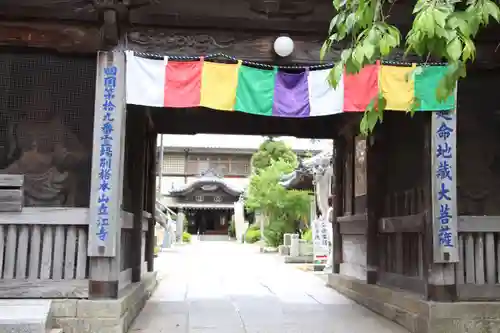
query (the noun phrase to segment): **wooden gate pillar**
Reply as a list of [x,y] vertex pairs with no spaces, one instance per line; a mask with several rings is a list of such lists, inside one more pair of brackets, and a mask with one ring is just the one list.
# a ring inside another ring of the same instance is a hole
[[146,206],[148,211],[152,215],[148,223],[148,229],[146,239],[146,252],[147,268],[148,272],[154,271],[154,250],[156,246],[155,228],[156,222],[156,169],[157,147],[156,143],[158,134],[151,129],[148,135],[148,168],[147,173],[148,177]]
[[366,162],[367,182],[367,230],[366,237],[367,245],[366,249],[367,261],[367,266],[366,279],[368,284],[376,284],[378,279],[379,260],[380,254],[378,226],[379,220],[382,216],[384,193],[384,187],[386,179],[386,175],[384,171],[384,159],[383,154],[387,149],[384,143],[380,130],[383,130],[383,125],[379,125],[376,132],[367,138]]
[[89,282],[89,298],[118,298],[120,261],[121,208],[122,202],[124,163],[124,138],[126,114],[125,91],[125,56],[123,52],[117,51],[98,52],[97,59],[94,129],[92,163],[91,190],[89,213],[88,255],[90,259]]
[[133,215],[133,219],[132,250],[132,282],[137,282],[141,281],[143,261],[145,258],[145,244],[143,244],[143,226],[144,210],[146,201],[147,167],[147,158],[146,154],[147,144],[147,130],[146,113],[142,110],[133,110],[137,112],[129,112],[128,119],[131,123],[131,133],[128,133],[136,139],[130,140],[129,153],[128,157],[132,160],[130,176],[131,185],[132,201],[131,207]]
[[343,215],[343,200],[344,192],[343,185],[344,159],[346,144],[345,137],[340,136],[334,140],[334,171],[333,192],[334,196],[333,203],[333,216],[332,220],[333,238],[333,247],[332,251],[333,261],[333,273],[337,274],[340,273],[340,265],[342,261],[342,238],[340,232],[340,227],[338,221],[337,222],[338,217]]

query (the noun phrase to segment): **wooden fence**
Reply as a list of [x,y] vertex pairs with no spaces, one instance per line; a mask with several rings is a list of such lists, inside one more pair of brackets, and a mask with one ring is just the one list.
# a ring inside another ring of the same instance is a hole
[[[121,242],[121,272],[119,282],[119,288],[122,289],[131,283],[132,273],[132,265],[133,251],[138,251],[132,246],[133,220],[133,214],[128,212],[123,212],[122,219]],[[152,216],[147,212],[143,212],[142,231],[141,261],[143,265],[141,272],[144,274],[147,270],[146,253],[146,233],[148,229],[148,221]]]
[[385,198],[384,218],[379,219],[379,268],[378,273],[380,283],[391,286],[412,291],[421,294],[425,293],[424,269],[423,265],[424,259],[424,235],[426,219],[428,215],[425,209],[423,188],[416,188],[405,191],[391,194]]
[[491,300],[500,298],[500,216],[460,216],[458,225],[459,229],[459,236],[460,262],[455,265],[455,277],[457,285],[458,297],[463,300]]
[[[452,279],[457,285],[457,294],[459,299],[467,301],[496,300],[500,299],[500,216],[459,216],[458,230],[459,234],[459,249],[460,261],[454,265],[455,275]],[[423,208],[417,205],[418,209],[406,211],[407,215],[383,218],[379,221],[380,249],[380,256],[379,279],[381,284],[408,290],[421,294],[425,293],[423,239],[425,227],[431,217],[428,211],[413,213]]]
[[[22,212],[0,213],[0,298],[88,298],[88,266],[87,248],[88,226],[88,208],[36,208],[24,208]],[[133,214],[123,211],[122,218],[121,274],[119,280],[120,288],[126,287],[131,281],[131,251],[135,251],[130,244],[133,221]],[[145,268],[145,233],[148,227],[147,221],[151,216],[145,212],[143,223],[142,261]]]

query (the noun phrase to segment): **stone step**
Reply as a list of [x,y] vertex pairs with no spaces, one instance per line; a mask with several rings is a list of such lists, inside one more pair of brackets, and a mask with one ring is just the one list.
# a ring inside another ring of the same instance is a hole
[[63,333],[63,330],[60,328],[56,328],[54,329],[50,329],[46,332],[49,333]]
[[[198,236],[200,241],[229,241],[230,239],[228,235],[224,234],[220,235],[200,235]],[[198,237],[195,235],[193,235],[193,237]]]
[[51,332],[50,328],[52,320],[51,315],[51,300],[11,300],[0,300],[0,333],[19,333],[23,332],[38,333],[44,333]]

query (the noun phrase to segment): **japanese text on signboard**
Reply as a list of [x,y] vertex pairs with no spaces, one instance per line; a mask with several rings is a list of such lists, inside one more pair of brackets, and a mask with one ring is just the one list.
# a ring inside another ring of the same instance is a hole
[[113,171],[111,162],[113,150],[114,115],[116,108],[114,104],[117,72],[117,66],[109,66],[104,69],[104,95],[102,107],[103,115],[101,121],[99,165],[99,188],[97,220],[98,230],[97,235],[101,241],[105,241],[108,235],[109,219],[109,193],[111,190],[111,178]]
[[453,231],[450,227],[451,222],[454,218],[453,213],[454,198],[451,197],[455,193],[452,189],[454,180],[453,177],[452,162],[455,152],[453,149],[454,145],[450,142],[450,138],[456,129],[451,113],[443,111],[435,114],[438,124],[435,135],[436,149],[436,164],[435,175],[437,182],[437,202],[439,209],[435,213],[439,223],[438,233],[440,246],[446,248],[451,248],[455,246],[454,241]]

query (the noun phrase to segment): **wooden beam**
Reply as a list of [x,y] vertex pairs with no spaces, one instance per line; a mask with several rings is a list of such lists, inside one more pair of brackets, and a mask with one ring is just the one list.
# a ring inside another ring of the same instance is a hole
[[19,175],[7,174],[4,174],[0,175],[0,188],[10,188],[14,187],[15,188],[22,187],[24,183],[24,175],[20,174]]
[[156,220],[155,222],[156,200],[156,177],[155,173],[156,169],[156,143],[157,133],[151,130],[148,135],[148,170],[147,198],[147,210],[151,211],[151,216],[148,220],[148,227],[146,237],[146,250],[147,272],[154,272],[154,250],[156,245],[155,228]]
[[[355,148],[354,141],[355,138],[354,133],[354,129],[345,134],[346,146],[346,157],[345,168],[346,168],[344,188],[345,193],[344,202],[344,215],[354,215],[354,197],[355,168],[354,161]],[[357,128],[355,131],[357,132]]]
[[494,285],[486,284],[481,285],[471,284],[458,285],[457,289],[458,299],[464,301],[487,301],[496,300],[500,299],[500,284],[492,284]]
[[380,265],[380,253],[378,227],[378,221],[383,213],[383,200],[385,191],[386,175],[384,164],[387,160],[385,157],[388,145],[384,141],[384,127],[381,125],[375,133],[366,138],[366,150],[367,208],[367,229],[366,238],[367,246],[366,250],[367,254],[366,259],[367,260],[366,279],[368,284],[376,284],[378,280],[378,273]]
[[130,112],[126,122],[130,122],[132,130],[129,134],[131,139],[133,133],[133,138],[130,142],[130,153],[128,156],[132,167],[130,171],[130,175],[132,199],[132,211],[134,215],[134,226],[132,236],[132,244],[133,248],[132,253],[132,282],[138,282],[141,280],[143,263],[142,259],[142,234],[143,236],[142,223],[144,206],[146,163],[146,143],[145,139],[146,135],[146,116],[144,112]]
[[[124,211],[122,211],[122,223],[121,228],[124,229],[133,229],[134,227],[134,214],[130,212]],[[145,211],[143,211],[142,218],[142,230],[147,232],[148,228],[148,221],[152,218],[151,214]]]
[[95,53],[99,50],[101,41],[99,27],[95,27],[82,25],[73,25],[64,23],[21,21],[8,21],[0,20],[0,46],[5,46],[30,47],[56,50],[60,52],[71,53]]
[[342,224],[365,223],[366,225],[367,219],[367,215],[366,213],[363,213],[359,214],[351,215],[339,216],[336,221]]
[[[134,27],[127,34],[128,47],[135,51],[174,56],[198,56],[222,52],[240,59],[261,62],[268,62],[280,64],[298,64],[302,63],[311,64],[320,63],[320,50],[325,37],[317,32],[310,34],[289,34],[294,41],[294,50],[291,56],[282,59],[276,56],[273,49],[273,44],[278,35],[272,32],[256,32],[228,30],[206,29],[202,30],[172,29],[153,27]],[[332,59],[340,55],[340,51],[332,53]]]
[[338,220],[339,217],[343,215],[343,209],[344,191],[343,187],[344,171],[344,167],[343,163],[345,154],[345,140],[343,137],[339,137],[334,140],[334,186],[333,191],[334,195],[332,227],[333,231],[333,247],[332,251],[333,261],[333,273],[340,274],[340,265],[342,262],[342,237],[340,233],[340,226]]
[[61,280],[57,281],[51,280],[22,280],[12,279],[8,280],[4,279],[0,279],[0,299],[7,298],[59,298],[86,298],[89,296],[88,289],[89,285],[87,280],[83,279],[79,280]]
[[[180,134],[210,133],[217,134],[262,135],[288,135],[305,138],[312,137],[330,139],[338,126],[343,123],[345,116],[351,116],[351,113],[321,117],[295,118],[269,117],[265,117],[237,112],[216,112],[202,108],[182,109],[171,109],[167,112],[160,108],[154,108],[152,111],[154,121],[159,133]],[[129,106],[130,110],[141,112],[143,108],[136,106]],[[297,126],[292,124],[297,122]],[[325,122],[328,126],[324,126]]]
[[293,3],[302,2],[307,10],[295,8],[293,9],[282,1],[276,2],[261,0],[220,0],[216,2],[200,0],[194,0],[189,2],[183,1],[174,1],[160,2],[156,5],[139,10],[130,12],[130,22],[133,26],[144,25],[179,27],[188,27],[200,30],[215,26],[222,29],[235,30],[266,30],[289,33],[297,31],[306,31],[323,34],[327,34],[329,22],[333,16],[333,7],[331,2],[323,0],[314,3],[308,0],[297,0]]
[[365,219],[366,220],[361,220],[354,223],[339,223],[340,230],[340,234],[343,235],[366,235],[367,233],[367,220]]
[[380,218],[378,222],[378,228],[379,232],[384,233],[397,233],[412,232],[423,233],[425,228],[425,219],[429,212],[420,213],[406,216],[401,216],[385,218]]
[[458,216],[458,232],[468,232],[472,233],[479,232],[500,232],[500,216]]
[[25,207],[22,212],[3,212],[0,215],[0,225],[10,224],[23,225],[88,225],[89,221],[88,216],[88,208],[73,208],[51,207]]
[[61,20],[69,20],[83,22],[98,22],[98,14],[91,1],[69,0],[60,1],[54,0],[2,0],[0,3],[0,17],[11,19],[25,19],[29,20],[38,19],[44,19],[52,21]]

